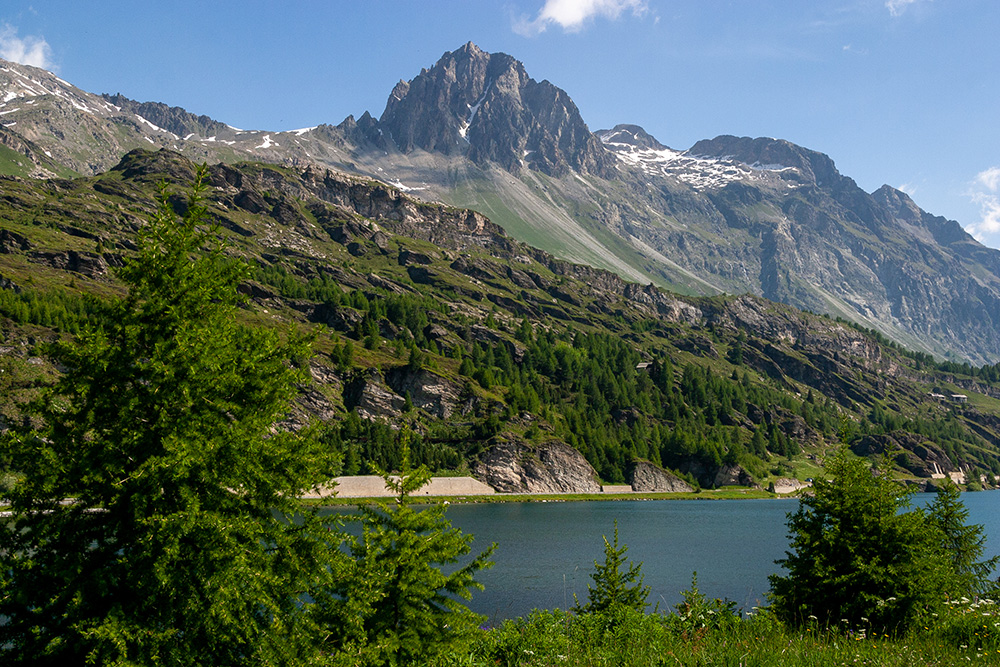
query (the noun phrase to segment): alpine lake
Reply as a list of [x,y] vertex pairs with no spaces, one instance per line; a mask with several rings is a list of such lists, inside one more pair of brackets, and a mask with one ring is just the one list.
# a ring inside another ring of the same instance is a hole
[[[475,592],[468,608],[487,616],[491,625],[508,618],[528,615],[532,609],[572,608],[576,596],[585,603],[595,562],[604,560],[604,537],[612,541],[616,519],[620,543],[628,546],[627,558],[641,563],[645,586],[650,587],[649,603],[669,612],[681,599],[683,591],[690,588],[695,571],[699,590],[709,598],[729,598],[746,612],[766,603],[768,576],[782,571],[775,561],[784,557],[788,544],[786,515],[797,508],[797,499],[695,500],[649,500],[517,502],[449,505],[447,515],[453,526],[474,537],[473,554],[495,542],[494,566],[477,574],[485,590]],[[962,500],[969,512],[968,523],[983,525],[987,540],[984,559],[1000,553],[1000,492],[962,493]],[[931,494],[916,494],[912,501],[916,507],[932,500]]]

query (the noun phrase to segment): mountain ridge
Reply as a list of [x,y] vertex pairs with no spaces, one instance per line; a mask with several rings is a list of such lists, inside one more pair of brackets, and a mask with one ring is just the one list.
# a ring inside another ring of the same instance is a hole
[[[885,187],[868,194],[837,170],[832,158],[782,140],[721,135],[680,151],[670,149],[636,125],[591,133],[568,94],[546,81],[536,83],[513,56],[486,53],[470,42],[394,88],[379,120],[367,113],[337,124],[284,132],[245,131],[159,103],[140,104],[119,96],[93,97],[39,71],[7,66],[0,70],[0,91],[7,128],[51,154],[51,160],[84,174],[107,168],[128,149],[163,145],[196,160],[231,162],[249,158],[294,165],[320,164],[378,179],[426,198],[481,210],[519,238],[564,258],[616,271],[630,279],[694,293],[749,292],[811,310],[851,318],[917,350],[986,364],[1000,360],[1000,253],[980,245],[956,223],[924,212],[902,193]],[[26,106],[32,100],[56,110],[40,119]],[[81,138],[92,135],[107,138],[95,153]]]

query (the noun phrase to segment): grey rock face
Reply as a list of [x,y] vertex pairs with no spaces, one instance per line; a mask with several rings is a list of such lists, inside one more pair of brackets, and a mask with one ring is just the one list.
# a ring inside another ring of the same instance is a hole
[[235,135],[235,131],[229,126],[204,115],[199,116],[191,113],[179,107],[173,107],[157,102],[147,102],[141,103],[130,99],[120,94],[101,96],[107,101],[124,111],[128,111],[139,115],[155,125],[182,137],[195,134],[207,137],[215,137],[219,140],[232,139]]
[[692,492],[696,490],[690,484],[673,474],[647,461],[637,461],[634,466],[629,481],[634,492]]
[[739,465],[733,465],[725,464],[717,471],[713,481],[714,487],[731,486],[748,486],[754,488],[761,488],[749,473]]
[[933,476],[947,474],[958,470],[944,451],[936,444],[919,435],[903,431],[895,431],[889,434],[865,436],[852,445],[851,450],[862,456],[874,456],[887,455],[897,464],[919,477],[929,478]]
[[475,477],[484,481],[499,492],[514,493],[601,493],[595,470],[577,450],[562,442],[550,441],[542,444],[526,443],[522,441],[498,438],[473,467]]
[[371,370],[360,375],[344,387],[344,398],[345,406],[348,410],[356,408],[359,416],[371,420],[378,420],[395,418],[401,416],[405,403],[405,399],[390,389],[385,383],[380,373],[375,370]]
[[425,411],[439,419],[446,419],[452,416],[461,401],[461,386],[427,369],[422,369],[415,371],[404,367],[393,369],[387,373],[387,383],[399,395],[404,396],[408,393],[414,407]]
[[488,54],[470,42],[457,51],[445,53],[435,65],[408,82],[400,81],[391,93],[378,125],[404,153],[419,149],[452,155],[465,154],[475,163],[494,162],[515,173],[527,166],[552,175],[561,175],[572,169],[584,173],[611,175],[611,161],[599,141],[588,129],[575,105],[566,93],[547,81],[537,82],[527,75],[522,64],[507,54]]

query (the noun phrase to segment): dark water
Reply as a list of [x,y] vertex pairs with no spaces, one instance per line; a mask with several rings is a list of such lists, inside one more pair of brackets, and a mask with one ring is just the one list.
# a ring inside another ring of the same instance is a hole
[[[492,541],[498,544],[493,568],[478,575],[486,590],[476,593],[469,607],[494,621],[526,614],[534,608],[565,608],[573,605],[573,593],[585,601],[594,561],[604,559],[602,535],[612,536],[614,519],[618,520],[620,542],[629,546],[628,557],[642,562],[646,585],[651,587],[650,603],[659,601],[661,608],[670,608],[680,600],[680,592],[690,587],[692,572],[697,571],[699,589],[709,597],[728,597],[746,610],[762,602],[769,587],[767,576],[780,570],[774,563],[787,549],[786,514],[796,508],[798,500],[762,500],[608,501],[451,505],[447,514],[453,525],[475,536],[474,550],[478,552]],[[1000,491],[963,494],[970,522],[983,524],[988,538],[986,558],[1000,553]],[[928,501],[930,496],[916,496],[917,504]]]

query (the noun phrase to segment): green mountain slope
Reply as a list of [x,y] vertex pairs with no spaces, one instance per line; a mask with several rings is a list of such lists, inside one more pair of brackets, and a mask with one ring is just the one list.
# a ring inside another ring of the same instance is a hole
[[[343,451],[348,472],[364,472],[371,463],[393,467],[399,454],[395,430],[406,425],[415,431],[414,456],[439,470],[468,470],[499,488],[586,489],[600,481],[637,483],[636,471],[651,468],[663,479],[682,479],[704,486],[755,484],[812,475],[828,452],[846,443],[864,455],[888,455],[901,474],[922,484],[950,472],[988,483],[1000,470],[1000,391],[996,369],[939,365],[926,355],[906,353],[878,335],[753,296],[686,297],[626,281],[614,273],[560,260],[511,238],[486,217],[473,211],[416,200],[382,183],[319,169],[245,163],[211,167],[209,210],[234,259],[251,263],[255,278],[240,287],[248,299],[242,316],[265,327],[278,322],[319,330],[313,376],[287,426],[323,420],[329,445]],[[4,338],[0,392],[5,428],[22,428],[17,404],[58,372],[36,353],[37,342],[76,331],[96,315],[89,299],[120,293],[113,270],[129,257],[135,233],[154,207],[158,182],[167,181],[179,211],[194,166],[177,153],[134,151],[109,173],[72,180],[0,179],[0,314]],[[966,394],[967,404],[930,395]]]

